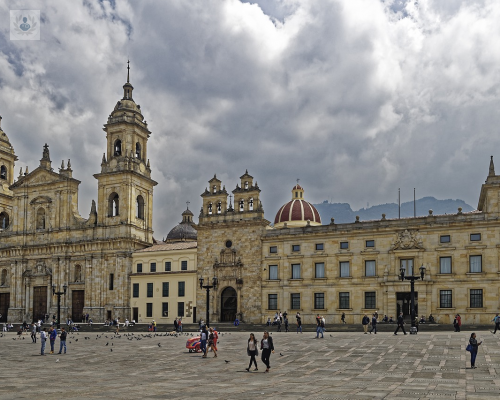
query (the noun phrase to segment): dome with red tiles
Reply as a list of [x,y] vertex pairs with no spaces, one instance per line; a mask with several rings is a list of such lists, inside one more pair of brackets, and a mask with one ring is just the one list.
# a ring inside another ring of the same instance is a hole
[[320,214],[313,205],[303,199],[304,189],[298,184],[292,188],[292,200],[281,207],[277,212],[274,223],[275,228],[283,228],[286,222],[287,227],[293,227],[306,226],[308,222],[312,226],[316,226],[321,225],[321,221]]

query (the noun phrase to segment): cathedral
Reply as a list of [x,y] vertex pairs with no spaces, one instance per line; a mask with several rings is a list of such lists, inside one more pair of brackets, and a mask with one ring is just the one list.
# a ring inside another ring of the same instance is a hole
[[78,214],[78,192],[80,181],[74,178],[70,160],[62,161],[61,166],[54,171],[48,145],[43,146],[42,156],[38,167],[30,172],[27,167],[15,180],[14,165],[17,157],[6,133],[0,128],[0,311],[2,321],[16,322],[56,316],[57,297],[53,292],[61,292],[61,319],[71,318],[79,322],[84,314],[90,314],[96,323],[113,318],[130,318],[130,292],[129,276],[132,270],[132,252],[152,245],[153,189],[157,183],[151,178],[151,167],[146,153],[150,132],[139,105],[133,99],[133,87],[130,82],[128,68],[127,81],[123,87],[123,97],[116,104],[103,129],[106,134],[107,144],[102,160],[100,172],[94,175],[98,189],[97,202],[92,201],[87,219]]

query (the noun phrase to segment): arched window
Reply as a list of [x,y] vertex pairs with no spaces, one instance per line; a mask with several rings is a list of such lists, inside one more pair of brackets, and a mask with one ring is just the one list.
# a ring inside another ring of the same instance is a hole
[[144,220],[144,200],[142,196],[140,195],[138,195],[136,201],[136,218]]
[[213,207],[212,203],[209,203],[208,206],[208,214],[211,215],[213,211]]
[[244,185],[244,188],[247,189],[249,188],[249,184],[247,180]]
[[141,160],[141,147],[140,143],[136,143],[136,146],[135,155],[137,159]]
[[253,207],[254,203],[253,198],[250,198],[249,203],[249,210],[252,211],[253,211]]
[[222,209],[221,206],[221,202],[218,202],[217,205],[217,213],[220,214],[221,214]]
[[217,193],[217,186],[215,185],[213,185],[213,193]]
[[121,156],[122,150],[122,143],[120,139],[119,139],[115,141],[114,148],[114,156]]
[[0,286],[5,286],[7,283],[7,270],[5,269],[3,269],[1,273],[0,280]]
[[242,198],[239,202],[239,209],[240,213],[242,211],[244,211],[244,201]]
[[37,210],[36,223],[36,229],[45,229],[46,227],[46,216],[45,209],[42,207]]
[[113,192],[109,197],[109,208],[108,213],[109,217],[114,217],[119,215],[119,198],[118,194]]
[[82,269],[81,265],[76,265],[75,267],[75,271],[74,282],[82,282]]
[[0,168],[0,179],[5,180],[7,180],[7,169],[3,164]]
[[7,229],[9,225],[9,216],[6,212],[2,212],[1,214],[0,212],[0,229]]

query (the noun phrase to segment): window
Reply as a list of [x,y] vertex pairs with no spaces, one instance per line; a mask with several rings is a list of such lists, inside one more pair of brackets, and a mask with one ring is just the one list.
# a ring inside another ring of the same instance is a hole
[[165,270],[166,272],[170,272],[171,270],[171,263],[172,262],[169,261],[165,262]]
[[147,317],[151,318],[153,313],[153,304],[151,303],[146,303],[146,317]]
[[345,262],[340,262],[340,277],[349,277],[350,275],[350,265],[349,261],[343,261]]
[[240,213],[242,211],[244,211],[244,201],[242,198],[239,202],[239,209]]
[[119,197],[117,193],[111,193],[109,197],[108,206],[108,216],[110,217],[114,217],[119,215]]
[[184,317],[184,302],[178,302],[178,317]]
[[349,247],[349,243],[347,242],[340,242],[340,249],[348,249]]
[[36,225],[36,229],[45,229],[46,223],[45,225],[45,221],[46,217],[44,208],[39,208],[37,211]]
[[163,304],[162,302],[162,316],[164,317],[168,317],[168,302],[164,302]]
[[182,271],[186,271],[188,266],[188,262],[185,260],[186,261],[181,261],[181,269]]
[[314,308],[317,309],[324,309],[324,293],[314,293]]
[[473,233],[475,234],[470,234],[470,241],[481,241],[481,234],[479,233]]
[[114,290],[114,275],[112,272],[109,276],[109,290]]
[[471,289],[470,292],[470,308],[482,308],[483,306],[483,290],[481,289]]
[[404,275],[407,276],[413,276],[413,259],[402,259],[401,262],[401,266],[404,270]]
[[451,274],[451,268],[452,258],[450,257],[440,257],[440,274]]
[[367,240],[365,244],[365,245],[367,248],[371,248],[375,247],[375,243],[374,240]]
[[324,250],[324,244],[322,243],[317,243],[315,246],[316,251],[320,251]]
[[315,278],[325,278],[325,268],[324,263],[315,263]]
[[219,202],[217,204],[217,213],[220,214],[221,214],[222,210],[222,204],[223,203]]
[[440,238],[440,243],[449,243],[451,239],[450,236],[451,235],[441,235]]
[[271,310],[277,310],[278,308],[278,303],[277,294],[268,294],[268,309]]
[[347,292],[339,292],[339,308],[342,309],[348,309],[350,308],[349,299],[349,293]]
[[300,245],[292,245],[292,251],[295,252],[299,252],[300,250]]
[[0,212],[0,229],[7,229],[9,225],[9,216],[6,212],[2,212],[1,214]]
[[81,265],[76,265],[74,271],[74,282],[82,282],[82,269]]
[[169,282],[163,282],[162,285],[162,296],[165,297],[169,297]]
[[270,253],[274,254],[278,252],[277,246],[270,246],[269,250],[269,254]]
[[147,283],[147,297],[153,297],[153,283]]
[[372,276],[376,276],[376,264],[375,260],[366,260],[365,263],[365,276],[369,277]]
[[114,156],[120,156],[121,154],[121,150],[122,146],[121,139],[120,141],[119,139],[115,141],[114,148]]
[[277,280],[278,278],[278,265],[270,265],[269,268],[269,280]]
[[297,310],[300,309],[300,293],[292,293],[291,296],[291,309]]
[[452,291],[450,290],[440,290],[440,308],[452,308]]
[[134,298],[138,298],[139,296],[139,283],[133,283],[133,296]]
[[138,263],[137,266],[137,273],[142,273],[143,271],[142,266],[143,268],[142,263]]
[[376,292],[365,292],[365,309],[375,309],[376,307]]
[[144,200],[142,196],[140,194],[136,199],[136,218],[144,220]]
[[3,164],[0,168],[0,179],[5,180],[7,180],[7,169]]
[[141,158],[141,147],[140,143],[136,143],[136,150],[135,154],[136,158],[140,160]]
[[156,272],[156,262],[152,262],[151,264],[150,262],[150,272]]
[[482,256],[480,255],[471,255],[469,260],[470,262],[470,268],[469,272],[472,273],[481,273],[482,271]]
[[249,203],[248,201],[249,207],[249,211],[253,211],[253,208],[254,202],[253,198],[250,198]]
[[185,295],[185,283],[184,281],[180,281],[179,283],[178,281],[178,297],[184,297]]
[[301,277],[301,265],[299,264],[292,264],[292,279],[300,279]]
[[210,216],[213,212],[213,205],[214,204],[210,203],[208,205],[208,213]]

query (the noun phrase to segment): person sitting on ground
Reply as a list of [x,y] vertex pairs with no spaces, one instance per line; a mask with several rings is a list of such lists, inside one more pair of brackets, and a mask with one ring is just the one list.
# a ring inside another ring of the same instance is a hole
[[238,317],[236,317],[234,322],[234,326],[238,326],[239,325],[239,321]]
[[394,323],[393,316],[390,316],[389,321],[389,323]]
[[268,318],[266,325],[269,326],[271,325],[271,318]]
[[383,319],[381,320],[385,323],[387,323],[389,320],[387,316],[388,315],[384,315]]
[[420,319],[419,323],[425,323],[425,317],[423,314]]
[[435,323],[435,318],[431,315],[433,314],[430,314],[428,319],[429,321],[429,323]]

